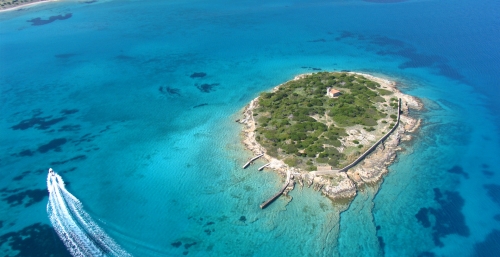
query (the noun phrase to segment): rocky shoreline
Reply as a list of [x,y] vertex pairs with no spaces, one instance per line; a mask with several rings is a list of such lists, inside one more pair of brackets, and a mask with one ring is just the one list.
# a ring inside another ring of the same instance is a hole
[[[258,97],[252,100],[243,110],[243,117],[239,122],[244,125],[243,130],[243,145],[256,155],[261,153],[265,153],[263,157],[271,164],[266,167],[278,172],[282,177],[287,177],[287,171],[290,171],[290,183],[285,193],[293,189],[295,183],[299,183],[301,187],[306,186],[311,187],[315,190],[320,192],[334,201],[342,201],[349,200],[355,197],[358,189],[365,185],[379,182],[388,171],[388,166],[393,163],[397,155],[397,151],[403,150],[398,146],[401,141],[407,141],[412,139],[411,133],[415,132],[421,124],[421,120],[410,117],[409,113],[411,109],[416,110],[421,110],[424,106],[417,98],[401,93],[396,87],[396,83],[388,80],[361,73],[348,72],[351,74],[361,75],[368,79],[376,82],[380,84],[382,88],[393,92],[393,96],[401,99],[401,107],[400,124],[382,143],[365,158],[356,165],[345,172],[333,172],[326,174],[318,174],[314,172],[305,171],[294,167],[291,168],[282,161],[266,154],[266,150],[256,141],[255,134],[255,121],[253,117],[253,111],[258,105]],[[302,74],[295,77],[294,81],[309,75],[310,74]],[[275,91],[282,85],[279,85],[272,90]],[[361,132],[359,137],[367,137]]]
[[18,2],[12,3],[8,5],[7,6],[6,1],[3,1],[1,6],[0,7],[0,12],[6,12],[24,9],[25,8],[31,7],[35,5],[52,2],[57,1],[59,0],[29,0],[22,2]]

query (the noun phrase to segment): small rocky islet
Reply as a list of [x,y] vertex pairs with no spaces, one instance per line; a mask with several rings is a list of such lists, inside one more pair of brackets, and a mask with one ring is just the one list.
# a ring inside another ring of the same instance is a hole
[[269,162],[268,168],[276,171],[284,177],[288,175],[290,182],[284,194],[293,189],[295,183],[313,188],[336,202],[344,202],[355,197],[358,188],[366,184],[376,183],[388,172],[387,168],[394,160],[401,140],[411,140],[411,134],[420,126],[420,120],[409,116],[410,109],[421,110],[423,105],[417,98],[401,93],[396,87],[396,83],[366,74],[351,72],[320,72],[309,74],[302,74],[287,82],[276,87],[270,92],[263,92],[246,106],[243,112],[243,118],[238,121],[243,124],[243,144],[256,155],[264,153],[263,157]]

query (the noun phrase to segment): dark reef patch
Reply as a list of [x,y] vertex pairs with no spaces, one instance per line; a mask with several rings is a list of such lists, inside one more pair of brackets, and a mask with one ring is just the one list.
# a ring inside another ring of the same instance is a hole
[[44,257],[55,256],[62,257],[71,256],[62,242],[57,235],[52,227],[48,225],[39,223],[34,224],[26,227],[21,230],[4,234],[0,238],[0,246],[3,250],[9,248],[13,251],[18,251],[15,257],[33,257],[31,256]]
[[306,42],[314,43],[323,42],[327,42],[327,40],[322,38],[320,39],[310,40]]
[[494,174],[493,172],[486,170],[482,170],[482,173],[486,176],[491,178]]
[[206,76],[207,74],[204,72],[195,72],[189,76],[191,77],[189,78],[202,78]]
[[192,242],[194,243],[185,243],[184,246],[186,250],[193,246],[197,244],[197,242]]
[[490,232],[484,241],[479,243],[475,244],[474,249],[474,254],[471,256],[484,257],[497,257],[500,252],[500,231],[495,229]]
[[75,142],[75,146],[77,146],[81,144],[82,143],[86,142],[90,142],[94,140],[97,136],[95,135],[92,136],[91,133],[88,133],[84,135],[79,139],[74,141]]
[[214,222],[208,222],[204,225],[207,226],[215,224]]
[[45,130],[49,128],[53,125],[58,123],[66,119],[65,117],[56,118],[52,119],[52,116],[42,117],[40,117],[41,113],[42,112],[38,110],[34,110],[34,115],[29,119],[23,120],[16,125],[12,126],[11,129],[16,130],[25,130],[30,128],[34,128],[40,130]]
[[[66,170],[62,170],[58,173],[68,173],[76,170],[77,168],[78,167],[73,167],[71,168],[70,168]],[[66,184],[66,181],[65,182]]]
[[457,70],[451,66],[445,63],[439,63],[434,66],[438,69],[440,75],[442,75],[446,77],[461,81],[465,81],[465,77]]
[[498,205],[500,206],[500,185],[492,184],[487,184],[483,186],[487,191],[488,195],[491,199],[494,202]]
[[97,2],[97,0],[91,0],[87,1],[83,1],[82,3],[89,4]]
[[435,254],[431,252],[426,251],[421,253],[417,256],[420,257],[433,257],[437,256]]
[[[395,39],[390,38],[385,36],[374,36],[371,38],[371,42],[374,44],[381,46],[389,46],[397,48],[404,48],[406,45],[403,41]],[[362,39],[366,39],[364,38],[359,38]]]
[[494,176],[494,172],[490,171],[489,169],[489,165],[485,164],[482,164],[482,173],[486,176],[490,178]]
[[80,160],[84,160],[88,157],[85,155],[79,155],[77,156],[76,156],[72,158],[62,161],[57,161],[49,163],[52,165],[59,165],[64,164],[68,162]]
[[439,62],[444,61],[444,59],[438,56],[434,55],[427,55],[419,53],[416,49],[412,48],[401,48],[403,49],[391,50],[382,50],[376,53],[383,56],[390,55],[404,57],[408,59],[408,61],[404,62],[398,66],[401,69],[412,68],[429,67]]
[[38,174],[42,174],[48,171],[43,169],[39,169],[34,172],[34,173]]
[[406,48],[398,50],[390,50],[380,51],[376,54],[382,55],[397,56],[409,59],[398,66],[401,69],[414,68],[427,67],[436,68],[439,74],[459,81],[461,81],[465,78],[459,72],[447,64],[446,65],[447,60],[445,58],[435,55],[430,55],[419,53],[416,49],[412,48]]
[[180,96],[181,96],[180,94],[180,90],[176,88],[167,87],[163,88],[162,85],[160,88],[159,86],[159,91],[163,94],[173,95]]
[[208,105],[208,103],[205,103],[201,104],[198,105],[192,107],[194,108],[197,108]]
[[176,95],[180,96],[180,90],[175,88],[166,87],[166,92],[171,95]]
[[36,153],[28,149],[25,150],[22,150],[22,151],[16,154],[12,154],[11,156],[24,157],[28,156],[32,156]]
[[3,196],[7,195],[4,193],[14,193],[18,192],[22,190],[21,188],[16,189],[12,189],[2,188],[0,191],[2,193],[2,197]]
[[447,172],[455,174],[462,175],[467,179],[469,178],[469,177],[468,173],[467,173],[462,170],[464,169],[459,166],[456,165],[451,168],[452,169],[447,170]]
[[377,236],[378,241],[380,248],[382,252],[382,256],[385,256],[385,245],[386,245],[383,239],[383,237],[379,236]]
[[[405,59],[399,66],[400,69],[415,68],[425,67],[432,68],[437,71],[438,74],[459,81],[466,82],[464,76],[457,70],[448,64],[448,60],[442,56],[425,54],[418,51],[417,48],[403,41],[379,35],[366,35],[358,34],[347,31],[343,31],[334,39],[338,41],[342,40],[357,41],[368,43],[366,50],[374,52],[379,55],[384,56],[394,56],[401,57]],[[381,3],[392,3],[401,2],[405,0],[365,0],[365,1]],[[355,44],[357,42],[349,42]]]
[[100,149],[99,147],[94,147],[94,148],[86,150],[85,149],[85,153],[86,151],[87,153],[92,151],[96,151]]
[[353,33],[348,31],[343,31],[339,33],[341,34],[334,39],[337,41],[339,41],[345,39],[354,38],[357,36]]
[[426,228],[427,228],[431,226],[431,224],[429,220],[428,213],[429,215],[429,210],[426,208],[421,208],[417,214],[415,216],[422,225]]
[[171,243],[172,246],[176,248],[180,247],[182,244],[182,242],[180,241],[176,241],[178,242]]
[[48,193],[46,189],[36,189],[34,190],[26,190],[18,193],[12,194],[11,195],[4,198],[2,199],[5,201],[12,207],[20,205],[23,203],[25,198],[28,197],[28,201],[25,205],[25,207],[28,207],[36,203],[42,201],[47,195],[48,197]]
[[30,173],[32,172],[30,171],[25,171],[23,172],[19,175],[13,178],[14,181],[19,181],[23,179],[24,177]]
[[27,21],[33,23],[30,25],[35,26],[39,26],[48,24],[53,22],[57,20],[64,20],[68,19],[72,17],[72,13],[69,13],[64,15],[50,16],[49,19],[45,20],[39,17]]
[[66,125],[62,126],[62,127],[58,129],[58,132],[66,132],[77,131],[81,129],[81,126],[79,125]]
[[121,61],[132,61],[136,59],[134,57],[122,54],[115,56],[115,58]]
[[310,70],[315,71],[319,71],[323,69],[319,68],[311,67],[306,66],[302,66],[301,68]]
[[246,222],[246,220],[247,220],[245,216],[241,216],[239,219],[239,221]]
[[105,129],[99,131],[99,133],[103,133],[109,130],[111,127],[110,125],[107,125]]
[[443,245],[440,239],[451,234],[456,234],[461,236],[468,237],[470,232],[465,222],[465,218],[461,211],[464,204],[464,200],[458,192],[446,191],[443,194],[438,188],[434,188],[435,200],[440,206],[438,209],[432,208],[421,208],[419,212],[415,215],[424,227],[429,227],[433,224],[429,218],[429,215],[433,215],[435,219],[435,223],[432,229],[433,240],[436,246],[442,247]]
[[195,85],[200,91],[205,93],[209,93],[215,89],[213,88],[220,85],[219,83],[215,83],[209,84],[205,83],[200,85],[199,84],[195,84]]
[[76,113],[80,110],[77,109],[64,109],[59,112],[64,115],[68,115]]
[[41,146],[38,148],[38,152],[43,153],[45,153],[51,150],[58,152],[62,151],[61,148],[61,146],[65,144],[67,141],[67,139],[63,138],[58,138],[60,139],[55,139],[46,144]]
[[425,140],[431,144],[440,145],[438,144],[447,145],[453,145],[462,146],[466,145],[470,143],[470,134],[473,130],[468,126],[459,122],[451,122],[447,124],[441,124],[431,125],[430,130],[430,134]]

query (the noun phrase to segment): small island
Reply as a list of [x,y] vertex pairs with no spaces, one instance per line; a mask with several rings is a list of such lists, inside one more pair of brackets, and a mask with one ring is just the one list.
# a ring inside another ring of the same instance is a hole
[[257,156],[262,155],[268,162],[265,166],[286,177],[285,185],[280,192],[285,194],[294,188],[296,182],[303,186],[311,186],[333,200],[352,199],[356,194],[357,189],[365,184],[378,182],[387,171],[387,166],[394,161],[400,140],[410,140],[412,132],[419,127],[421,121],[409,116],[410,109],[421,110],[422,103],[414,97],[403,94],[396,88],[396,83],[369,75],[351,72],[320,72],[300,75],[289,81],[276,87],[270,92],[263,92],[245,108],[240,123],[245,124],[243,144]]

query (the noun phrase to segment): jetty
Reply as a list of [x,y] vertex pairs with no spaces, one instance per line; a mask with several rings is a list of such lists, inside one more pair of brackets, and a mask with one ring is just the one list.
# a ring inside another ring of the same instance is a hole
[[263,209],[267,207],[269,205],[280,196],[281,196],[287,187],[289,186],[290,182],[290,170],[287,170],[287,177],[286,181],[284,185],[277,193],[267,200],[260,205],[260,208]]
[[247,168],[252,162],[261,157],[265,154],[262,153],[258,155],[249,160],[244,166],[243,164],[243,169]]
[[260,171],[264,169],[266,167],[270,165],[270,163],[268,163],[258,168],[258,171]]
[[262,209],[264,209],[265,208],[280,196],[283,194],[284,190],[288,187],[288,183],[284,183],[286,184],[274,195],[266,201],[261,204],[260,207]]

